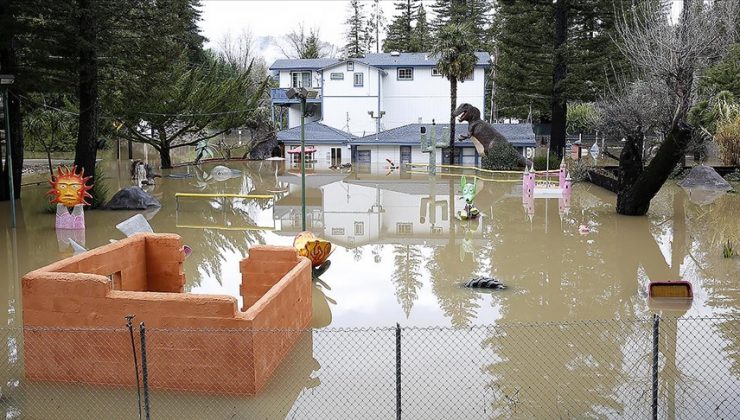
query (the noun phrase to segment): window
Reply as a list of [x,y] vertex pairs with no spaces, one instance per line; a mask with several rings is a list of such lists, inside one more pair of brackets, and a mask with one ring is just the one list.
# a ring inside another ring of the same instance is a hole
[[397,80],[413,80],[413,68],[408,67],[406,68],[398,68],[397,71]]
[[354,73],[354,86],[357,87],[362,87],[364,83],[363,84],[364,78],[364,74],[362,73]]
[[311,78],[311,74],[310,70],[305,72],[291,72],[292,80],[292,87],[303,87],[308,88],[312,87]]
[[431,75],[434,76],[442,77],[442,75],[436,66],[431,69]]
[[335,236],[341,236],[345,235],[345,229],[343,228],[332,228],[331,230],[331,234]]
[[344,73],[340,72],[335,72],[330,74],[330,79],[333,80],[344,80]]
[[436,226],[431,228],[431,234],[438,235],[443,233],[442,227],[441,227]]
[[411,223],[397,223],[396,226],[396,234],[401,235],[409,235],[413,234],[413,224]]
[[354,233],[356,236],[360,236],[364,235],[364,222],[355,222],[354,225]]
[[350,61],[348,61],[347,64],[347,71],[354,71],[354,62]]

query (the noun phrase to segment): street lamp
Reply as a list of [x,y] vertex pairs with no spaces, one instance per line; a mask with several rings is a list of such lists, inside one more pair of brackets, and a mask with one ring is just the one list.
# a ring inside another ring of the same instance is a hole
[[11,146],[10,124],[9,119],[9,99],[8,92],[9,86],[14,83],[15,75],[0,74],[0,89],[2,89],[2,95],[4,111],[6,150],[6,164],[8,169],[9,189],[11,205],[11,227],[16,228],[15,199],[12,159]]
[[376,140],[378,140],[378,134],[380,130],[380,121],[383,117],[385,115],[385,111],[379,111],[379,114],[376,118],[375,113],[375,112],[371,110],[372,111],[368,111],[369,116],[372,118],[376,120]]
[[286,95],[288,99],[300,98],[301,108],[301,129],[300,133],[301,149],[300,157],[301,163],[301,195],[302,217],[302,230],[306,231],[306,217],[305,194],[305,113],[306,99],[315,99],[318,95],[318,91],[301,87],[299,88],[291,88],[286,91]]

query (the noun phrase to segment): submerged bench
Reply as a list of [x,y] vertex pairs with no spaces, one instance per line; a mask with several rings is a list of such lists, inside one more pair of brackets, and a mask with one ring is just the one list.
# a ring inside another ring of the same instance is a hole
[[[182,268],[184,258],[180,237],[172,234],[138,234],[131,237],[60,261],[26,274],[22,281],[24,337],[24,360],[27,380],[125,386],[136,386],[129,330],[125,328],[125,315],[135,315],[134,324],[145,322],[150,388],[231,394],[254,394],[261,391],[311,320],[311,264],[291,247],[255,246],[249,249],[249,256],[240,262],[242,281],[240,290],[245,307],[238,309],[236,297],[221,295],[196,295],[184,293],[185,279]],[[136,341],[137,353],[139,346],[137,327]]]

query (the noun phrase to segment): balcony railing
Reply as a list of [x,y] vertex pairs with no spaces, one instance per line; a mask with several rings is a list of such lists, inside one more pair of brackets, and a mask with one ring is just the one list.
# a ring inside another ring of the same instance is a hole
[[[283,104],[288,103],[301,103],[297,98],[291,99],[288,98],[286,93],[289,88],[272,88],[271,93],[272,103],[279,103]],[[320,103],[321,101],[320,94],[317,98],[307,99],[306,103]]]

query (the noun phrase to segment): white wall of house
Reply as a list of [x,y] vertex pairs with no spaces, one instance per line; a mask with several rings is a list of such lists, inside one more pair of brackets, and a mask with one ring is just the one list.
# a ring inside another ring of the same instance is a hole
[[[382,214],[367,211],[375,204],[377,193],[375,188],[338,182],[322,187],[325,229],[323,237],[330,240],[337,240],[351,244],[362,244],[377,240],[382,222]],[[337,199],[345,196],[345,199]]]
[[[360,136],[376,133],[376,122],[367,112],[374,111],[377,116],[378,104],[378,81],[379,73],[378,69],[358,62],[352,62],[352,70],[348,69],[348,62],[343,62],[331,67],[324,69],[323,107],[324,111],[323,124],[345,131],[347,126],[353,135]],[[356,77],[362,78],[361,85],[356,85]]]
[[302,86],[308,88],[321,88],[321,72],[314,70],[297,70],[293,71],[289,70],[281,70],[279,73],[279,88],[287,88],[294,87],[292,84],[292,73],[311,72],[311,86]]
[[[300,126],[301,107],[300,104],[293,104],[288,107],[288,128],[292,128]],[[307,115],[305,118],[305,123],[307,123],[321,120],[321,110],[319,109],[315,113]],[[313,104],[307,104],[308,106]]]
[[[413,67],[413,80],[398,80],[398,68],[392,68],[386,69],[387,75],[383,78],[381,107],[386,113],[382,121],[385,130],[411,123],[418,123],[420,117],[423,122],[431,122],[433,118],[437,123],[448,123],[450,118],[450,100],[449,81],[442,76],[432,76],[432,67]],[[469,103],[484,111],[484,68],[476,68],[473,75],[473,79],[457,84],[457,104]]]
[[[366,146],[357,146],[357,151],[370,151],[371,165],[378,165],[382,166],[387,165],[386,157],[397,165],[401,163],[400,146],[396,145],[382,145],[374,146],[368,145]],[[412,146],[411,153],[411,162],[421,164],[429,162],[429,154],[422,152],[420,146]],[[462,165],[476,165],[474,148],[463,148]],[[442,149],[437,148],[436,151],[436,164],[442,164]]]

